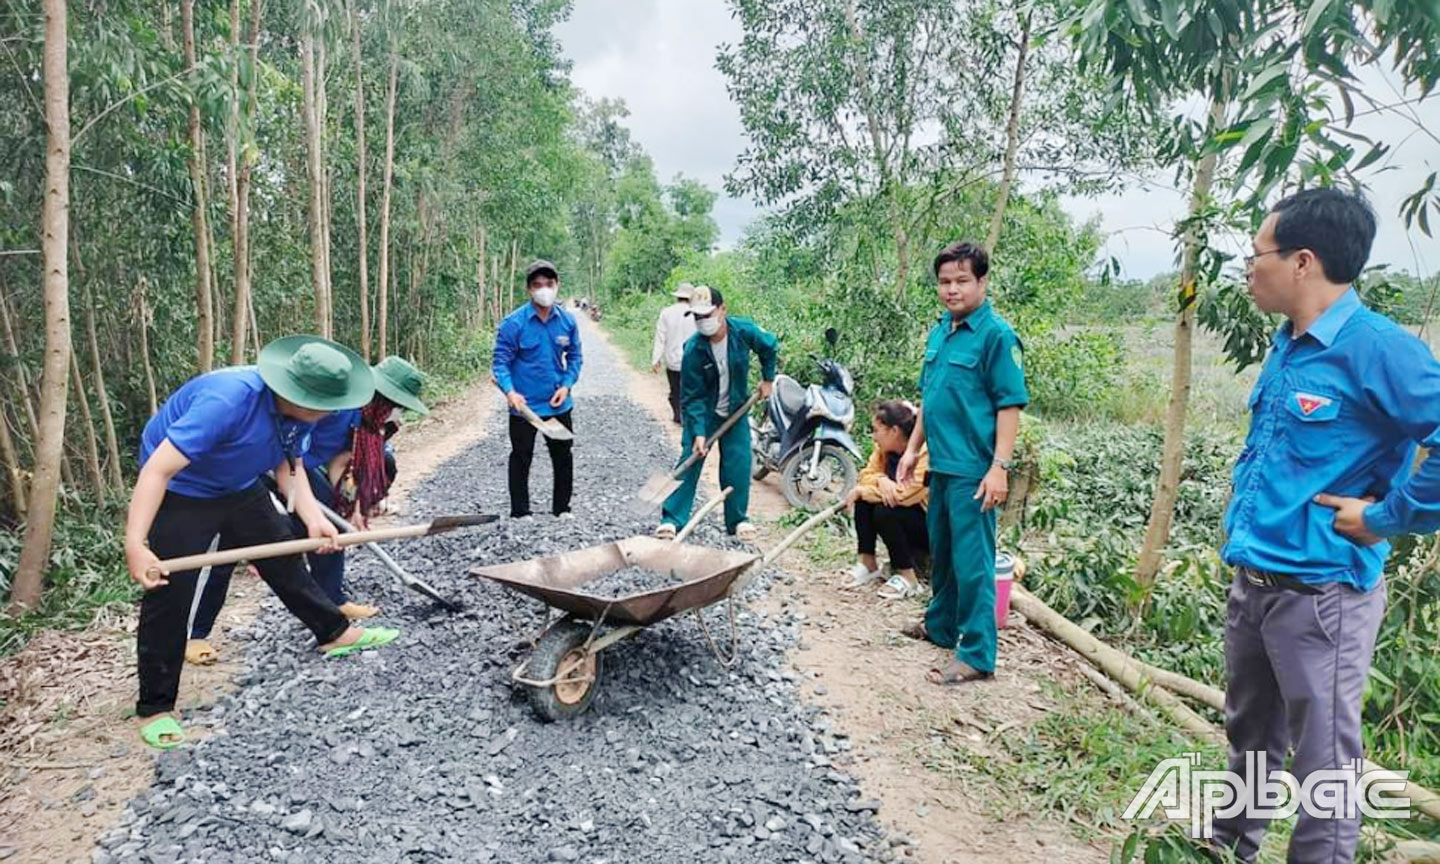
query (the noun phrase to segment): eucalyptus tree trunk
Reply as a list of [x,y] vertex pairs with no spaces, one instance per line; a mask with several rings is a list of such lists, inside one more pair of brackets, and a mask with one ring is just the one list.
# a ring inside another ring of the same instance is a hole
[[67,394],[66,367],[72,354],[68,297],[67,237],[69,230],[70,119],[67,56],[67,9],[65,0],[43,0],[44,40],[42,63],[46,133],[44,192],[40,218],[42,275],[46,337],[40,427],[23,545],[13,580],[10,600],[12,612],[36,607],[41,597],[44,571],[50,555],[63,449]]
[[[1197,261],[1203,240],[1195,219],[1207,204],[1217,168],[1218,151],[1209,148],[1197,163],[1189,209],[1190,220],[1185,234],[1179,293],[1181,308],[1175,325],[1171,392],[1167,410],[1161,470],[1143,542],[1137,562],[1136,581],[1140,589],[1139,610],[1146,605],[1163,562],[1163,553],[1168,541],[1178,494],[1183,459],[1185,423],[1192,382],[1192,351],[1195,317]],[[1210,129],[1212,134],[1223,126],[1227,101],[1222,95],[1215,95],[1210,106]]]
[[194,95],[196,62],[196,48],[193,15],[193,0],[181,0],[184,65],[192,92],[188,126],[188,136],[190,151],[188,163],[193,196],[192,223],[195,239],[196,256],[195,260],[197,313],[197,368],[201,373],[212,369],[214,352],[214,318],[212,302],[211,261],[205,190],[205,159],[204,138],[200,117],[200,106]]
[[[231,146],[237,150],[230,165],[233,178],[232,217],[233,276],[235,289],[231,325],[231,365],[244,365],[251,298],[251,274],[249,220],[249,201],[252,173],[255,157],[251,147],[240,147],[239,106],[238,77],[232,77],[235,102],[232,117],[236,127]],[[249,66],[251,73],[244,97],[245,103],[244,115],[247,129],[252,128],[257,105],[258,53],[263,0],[251,0],[250,19],[246,42],[249,52]],[[239,0],[232,0],[232,31],[238,31]],[[232,37],[232,50],[237,51],[239,46]]]
[[897,301],[903,300],[907,292],[910,263],[910,238],[905,227],[905,210],[901,195],[904,179],[895,177],[890,160],[891,146],[884,140],[882,125],[876,109],[876,98],[870,82],[869,64],[865,57],[867,41],[857,19],[854,0],[846,0],[844,11],[846,23],[857,53],[852,75],[863,106],[867,129],[871,142],[871,156],[886,200],[892,236],[896,246],[897,264],[895,287]]
[[512,239],[510,254],[509,277],[510,307],[514,308],[517,302],[516,297],[516,280],[518,249],[518,239]]
[[141,356],[147,392],[149,414],[154,415],[158,410],[157,388],[150,353],[148,333],[151,321],[148,305],[148,279],[142,275],[137,282],[136,313]]
[[479,314],[478,326],[482,328],[486,325],[489,315],[487,311],[488,304],[487,277],[487,230],[485,226],[481,225],[478,232],[477,279],[477,306]]
[[24,518],[26,512],[25,481],[17,449],[11,434],[4,400],[0,400],[0,458],[3,458],[5,471],[7,475],[13,511],[16,518]]
[[93,295],[87,286],[84,316],[92,362],[92,372],[106,443],[107,469],[108,479],[111,487],[118,489],[123,485],[120,450],[114,422],[106,387],[95,321],[94,300]]
[[91,488],[96,494],[97,499],[103,499],[106,488],[105,479],[101,469],[99,450],[92,416],[77,353],[72,350],[69,362],[71,382],[76,397],[75,401],[78,408],[85,447],[84,460]]
[[37,418],[37,412],[26,366],[22,361],[8,304],[0,297],[0,326],[3,330],[6,350],[15,360],[16,377],[18,381],[19,399],[24,410],[28,433],[32,441],[38,441],[39,425]]
[[987,251],[993,253],[1000,237],[1004,218],[1016,171],[1016,159],[1019,141],[1019,125],[1023,102],[1023,93],[1025,78],[1025,67],[1029,48],[1033,12],[1027,12],[1022,20],[1022,27],[1013,79],[1012,95],[1006,131],[1006,147],[1002,175],[985,245]]
[[329,339],[331,322],[328,305],[328,279],[324,250],[323,207],[323,171],[317,101],[316,65],[313,33],[306,13],[300,43],[302,87],[302,113],[307,157],[306,162],[309,192],[307,211],[316,333]]
[[378,341],[378,356],[382,358],[387,354],[388,300],[390,290],[390,211],[394,158],[394,128],[398,81],[398,57],[392,46],[387,90],[385,159],[383,170],[379,251],[379,293],[377,313]]
[[322,241],[321,248],[325,278],[325,298],[327,327],[326,338],[333,338],[335,312],[334,311],[333,272],[331,256],[332,213],[331,180],[326,148],[327,118],[328,113],[326,45],[323,26],[317,30],[317,37],[314,44],[316,65],[315,78],[315,123],[320,159],[320,224]]
[[361,334],[360,343],[362,357],[369,363],[371,351],[371,327],[368,277],[367,202],[366,187],[367,171],[366,141],[364,116],[365,104],[363,83],[363,60],[361,23],[355,0],[347,0],[347,7],[352,31],[353,45],[353,60],[355,80],[354,100],[357,167],[356,215],[358,239],[358,278]]

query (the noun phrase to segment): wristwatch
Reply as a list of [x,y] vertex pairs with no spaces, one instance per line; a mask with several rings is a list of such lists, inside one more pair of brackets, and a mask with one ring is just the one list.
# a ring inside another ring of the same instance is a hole
[[997,457],[993,459],[993,464],[997,465],[1007,472],[1013,471],[1017,464],[1015,460],[1004,460]]

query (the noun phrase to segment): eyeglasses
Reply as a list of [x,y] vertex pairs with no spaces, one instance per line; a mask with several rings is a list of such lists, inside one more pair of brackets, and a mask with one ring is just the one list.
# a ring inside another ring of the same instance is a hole
[[1281,247],[1274,249],[1265,251],[1246,256],[1243,259],[1245,268],[1248,270],[1252,268],[1256,259],[1273,254],[1284,254],[1296,251],[1301,247]]

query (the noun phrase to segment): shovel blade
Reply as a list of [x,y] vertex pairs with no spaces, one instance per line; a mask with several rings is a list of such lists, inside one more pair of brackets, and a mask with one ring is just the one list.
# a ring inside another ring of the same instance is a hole
[[571,441],[574,437],[573,432],[557,420],[552,419],[542,421],[538,428],[542,435],[550,439],[560,441]]
[[455,529],[493,523],[500,518],[494,514],[472,514],[468,515],[452,515],[436,517],[429,524],[427,534],[434,534]]
[[640,505],[649,508],[659,507],[680,487],[681,481],[668,474],[655,474],[650,477],[638,493],[637,500]]

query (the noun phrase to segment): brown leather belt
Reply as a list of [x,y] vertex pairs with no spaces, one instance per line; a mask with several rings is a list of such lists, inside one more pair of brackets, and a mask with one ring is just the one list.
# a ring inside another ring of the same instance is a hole
[[1238,566],[1236,571],[1252,585],[1294,591],[1298,593],[1313,595],[1322,593],[1319,588],[1304,583],[1292,576],[1259,570],[1245,566]]

